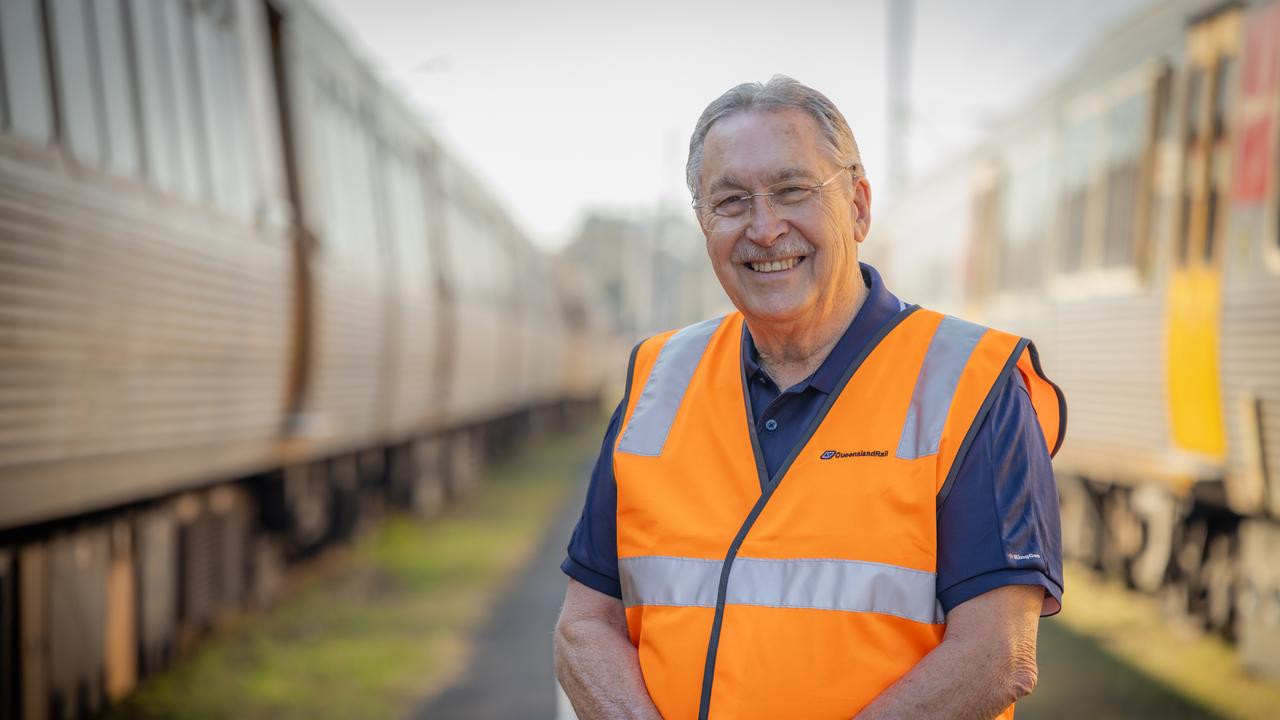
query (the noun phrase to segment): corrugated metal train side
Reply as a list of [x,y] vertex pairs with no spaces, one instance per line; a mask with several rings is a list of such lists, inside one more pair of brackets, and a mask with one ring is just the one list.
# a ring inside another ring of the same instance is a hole
[[443,148],[322,16],[302,0],[101,0],[89,3],[7,0],[0,4],[0,717],[87,717],[172,661],[231,608],[270,602],[289,563],[355,531],[389,501],[429,515],[469,488],[481,465],[549,426],[594,412],[604,376],[593,353],[609,342],[608,330],[589,317],[593,299],[583,286],[563,287],[552,264],[519,232],[487,190]]

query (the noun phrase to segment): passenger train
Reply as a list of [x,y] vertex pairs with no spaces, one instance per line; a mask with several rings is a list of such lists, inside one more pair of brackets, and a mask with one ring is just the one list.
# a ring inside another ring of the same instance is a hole
[[318,11],[300,0],[3,0],[0,4],[0,718],[80,717],[129,692],[139,678],[164,666],[228,609],[269,600],[284,566],[329,540],[346,536],[370,511],[390,500],[430,512],[467,487],[482,460],[529,427],[549,424],[598,399],[603,375],[619,367],[592,294],[532,245],[481,182],[445,149]]
[[1070,411],[1070,430],[1055,464],[1062,501],[1065,548],[1070,556],[1115,574],[1234,638],[1248,666],[1280,675],[1280,134],[1280,3],[1168,0],[1153,4],[1100,42],[1044,96],[1015,114],[978,146],[894,200],[897,209],[877,221],[879,247],[891,285],[910,300],[933,305],[1036,339],[1048,374],[1063,386]]

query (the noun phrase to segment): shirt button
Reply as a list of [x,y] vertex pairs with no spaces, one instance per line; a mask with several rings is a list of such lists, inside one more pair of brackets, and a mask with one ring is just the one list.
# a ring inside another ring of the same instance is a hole
[[778,426],[778,422],[774,419],[768,419],[765,423],[765,427],[767,431],[772,431],[776,430]]

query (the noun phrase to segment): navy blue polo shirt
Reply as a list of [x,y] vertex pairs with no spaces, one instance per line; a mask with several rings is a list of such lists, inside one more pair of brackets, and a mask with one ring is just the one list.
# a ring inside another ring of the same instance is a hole
[[[1046,589],[1045,615],[1059,611],[1063,585],[1059,505],[1048,452],[1025,386],[1017,369],[1010,369],[1011,379],[1003,385],[969,450],[937,515],[937,593],[944,612],[987,591],[1006,585],[1037,585]],[[886,287],[870,265],[860,265],[869,292],[865,302],[826,360],[810,377],[782,391],[759,366],[759,355],[749,332],[745,332],[743,360],[760,447],[770,478],[788,455],[849,366],[883,326],[905,306]],[[612,454],[625,410],[624,401],[613,412],[591,479],[583,512],[569,544],[562,570],[576,581],[605,594],[621,598],[616,545],[616,492]]]

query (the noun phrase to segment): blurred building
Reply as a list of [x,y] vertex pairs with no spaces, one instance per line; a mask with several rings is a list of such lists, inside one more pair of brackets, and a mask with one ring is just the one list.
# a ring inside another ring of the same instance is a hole
[[686,325],[728,310],[729,303],[711,269],[701,232],[687,211],[659,208],[641,212],[593,211],[585,216],[581,226],[564,251],[565,255],[583,267],[599,289],[610,325],[618,329],[622,335],[635,340],[661,331]]

